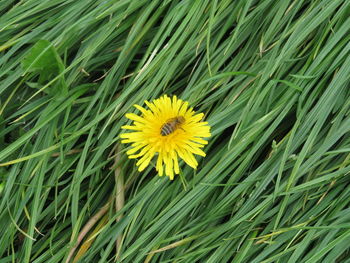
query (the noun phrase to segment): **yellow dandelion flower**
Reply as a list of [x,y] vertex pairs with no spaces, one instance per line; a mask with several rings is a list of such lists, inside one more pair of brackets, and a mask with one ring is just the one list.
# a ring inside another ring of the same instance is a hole
[[164,94],[162,97],[151,102],[145,101],[145,103],[148,107],[148,110],[138,105],[133,105],[141,112],[141,116],[131,113],[126,114],[127,118],[133,121],[133,125],[124,125],[121,129],[132,130],[132,132],[121,134],[122,143],[131,143],[131,149],[127,151],[128,158],[139,158],[136,164],[139,171],[143,171],[147,167],[154,156],[157,155],[156,168],[160,177],[165,173],[172,181],[174,178],[174,174],[179,174],[179,168],[178,159],[180,158],[191,167],[196,169],[198,164],[193,154],[199,155],[204,157],[205,155],[202,149],[208,142],[201,138],[210,137],[210,127],[207,122],[202,121],[204,114],[202,113],[196,114],[193,108],[189,108],[189,104],[179,99],[175,96],[171,98]]

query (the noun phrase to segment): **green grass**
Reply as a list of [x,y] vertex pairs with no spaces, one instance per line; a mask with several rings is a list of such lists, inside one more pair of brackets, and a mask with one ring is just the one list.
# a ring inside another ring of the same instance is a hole
[[[94,240],[78,262],[114,262],[117,254],[116,243],[119,239],[118,262],[288,262],[349,262],[350,250],[350,154],[350,2],[345,0],[255,1],[236,0],[160,1],[123,1],[3,0],[0,5],[0,262],[65,262],[80,233],[89,220],[107,203],[123,195],[126,203],[118,213],[113,203],[92,227],[83,241]],[[163,94],[175,94],[205,114],[212,128],[212,136],[196,171],[182,164],[181,174],[172,181],[165,177],[158,177],[152,165],[140,174],[135,167],[135,161],[126,159],[125,146],[119,145],[120,127],[126,123],[125,113],[134,111],[132,105],[157,98]],[[116,182],[115,170],[124,181]]]

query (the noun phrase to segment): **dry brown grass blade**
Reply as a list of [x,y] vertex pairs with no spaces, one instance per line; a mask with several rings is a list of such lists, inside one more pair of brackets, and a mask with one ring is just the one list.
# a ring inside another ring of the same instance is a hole
[[[118,164],[120,160],[120,154],[116,154],[115,159],[114,165],[113,165],[115,169],[114,173],[115,175],[116,187],[115,206],[116,212],[120,211],[124,206],[125,201],[124,190],[124,178],[119,165]],[[118,259],[120,254],[122,242],[122,235],[121,235],[117,237],[116,246],[116,259]],[[121,220],[122,216],[122,214],[118,216],[116,220],[117,222]],[[119,152],[119,148],[118,144],[115,148],[115,152],[117,153]]]
[[87,251],[91,246],[91,245],[95,239],[94,235],[102,229],[108,221],[108,215],[105,215],[93,231],[87,238],[86,240],[81,246],[78,251],[73,260],[73,263],[77,262]]
[[81,242],[87,234],[96,223],[108,210],[110,205],[110,201],[108,201],[94,216],[89,219],[89,220],[85,225],[79,234],[77,239],[74,245],[70,250],[67,258],[65,262],[65,263],[69,263],[74,254],[75,251],[78,247]]

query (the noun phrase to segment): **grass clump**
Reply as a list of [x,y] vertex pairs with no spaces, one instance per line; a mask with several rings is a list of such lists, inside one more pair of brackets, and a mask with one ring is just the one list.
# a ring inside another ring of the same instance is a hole
[[[349,203],[350,199],[349,181],[350,121],[349,115],[350,37],[349,2],[343,0],[325,1],[225,1],[61,1],[6,1],[0,4],[0,262],[63,262],[69,259],[81,262],[238,262],[347,262],[349,257],[350,225]],[[205,114],[212,129],[212,136],[205,148],[206,158],[198,158],[198,170],[181,165],[181,174],[172,181],[157,175],[152,165],[141,173],[137,172],[134,160],[127,159],[124,148],[119,144],[121,128],[127,121],[124,115],[132,111],[132,105],[157,98],[164,94],[175,94]]]

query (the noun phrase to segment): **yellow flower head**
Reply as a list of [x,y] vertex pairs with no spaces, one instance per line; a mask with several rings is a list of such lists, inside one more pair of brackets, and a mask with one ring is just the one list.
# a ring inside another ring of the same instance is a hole
[[134,132],[121,134],[122,143],[132,143],[131,148],[127,153],[130,158],[140,158],[136,164],[139,171],[145,170],[156,153],[158,156],[156,166],[159,176],[163,175],[165,165],[165,173],[172,181],[174,178],[174,173],[179,174],[178,156],[182,159],[191,167],[196,169],[198,164],[193,154],[205,156],[205,153],[201,150],[208,142],[202,138],[211,136],[210,131],[210,127],[207,122],[202,121],[204,114],[202,113],[196,114],[193,109],[188,107],[188,103],[181,100],[174,96],[170,99],[166,94],[161,97],[151,102],[145,101],[149,109],[146,109],[138,105],[134,105],[142,114],[141,116],[131,113],[126,114],[127,118],[133,121],[133,125],[122,126],[122,129],[133,130]]

